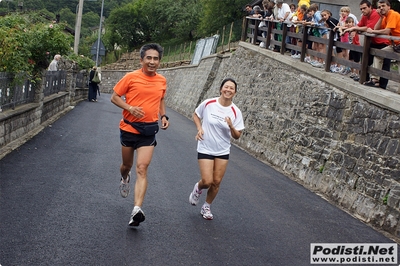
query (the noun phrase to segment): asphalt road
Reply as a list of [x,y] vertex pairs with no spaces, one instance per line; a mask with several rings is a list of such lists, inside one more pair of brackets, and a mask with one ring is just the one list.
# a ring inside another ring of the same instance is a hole
[[[18,149],[0,160],[0,265],[165,265],[310,265],[310,243],[393,243],[391,240],[326,201],[238,148],[232,146],[230,162],[219,193],[211,208],[215,219],[211,221],[204,220],[199,213],[201,207],[188,204],[188,197],[196,181],[200,178],[196,156],[195,126],[189,119],[169,109],[170,128],[157,134],[158,143],[149,172],[149,185],[143,208],[147,219],[135,230],[127,226],[133,205],[132,193],[124,200],[119,194],[119,181],[120,149],[118,125],[121,110],[109,102],[110,95],[102,94],[97,103],[83,102]],[[200,204],[206,199],[203,192]]]

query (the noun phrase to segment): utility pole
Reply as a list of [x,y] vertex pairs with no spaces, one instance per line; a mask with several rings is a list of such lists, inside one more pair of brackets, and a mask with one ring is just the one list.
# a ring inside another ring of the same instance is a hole
[[101,12],[99,28],[98,34],[98,38],[96,54],[96,68],[98,65],[99,53],[101,37],[102,25],[103,10],[104,6],[104,0],[102,0]]
[[77,54],[78,54],[78,50],[80,38],[80,34],[82,18],[83,5],[83,1],[85,0],[79,0],[78,11],[76,23],[75,28],[75,34],[74,49],[74,53]]

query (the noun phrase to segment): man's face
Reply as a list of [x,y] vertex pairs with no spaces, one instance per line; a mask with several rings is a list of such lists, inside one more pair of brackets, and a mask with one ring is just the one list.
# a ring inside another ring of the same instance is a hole
[[153,76],[156,74],[156,70],[157,70],[160,64],[160,60],[158,51],[151,49],[150,49],[145,52],[145,55],[143,59],[140,59],[141,64],[143,69],[143,73],[149,76]]
[[365,4],[360,5],[360,9],[363,16],[369,16],[372,10],[372,7],[368,7],[367,4],[363,3]]
[[390,5],[389,7],[386,3],[378,3],[378,11],[377,9],[378,13],[379,13],[384,16],[386,16],[390,9]]

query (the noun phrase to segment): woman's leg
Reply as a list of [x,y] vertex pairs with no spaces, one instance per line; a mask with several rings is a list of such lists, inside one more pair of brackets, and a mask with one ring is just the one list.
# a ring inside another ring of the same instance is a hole
[[212,182],[207,192],[206,203],[211,204],[215,198],[218,193],[220,185],[221,182],[223,178],[228,164],[228,160],[215,158],[214,162],[213,177]]

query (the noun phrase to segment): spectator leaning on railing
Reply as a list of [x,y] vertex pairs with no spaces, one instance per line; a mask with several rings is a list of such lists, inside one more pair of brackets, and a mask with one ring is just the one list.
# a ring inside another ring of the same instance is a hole
[[[367,0],[362,0],[360,3],[360,9],[362,13],[362,17],[357,26],[348,28],[343,32],[359,31],[366,32],[368,28],[374,29],[374,28],[380,17],[376,10],[372,8],[371,2]],[[387,39],[372,37],[370,47],[372,48],[381,49],[389,45],[389,41]],[[364,82],[364,85],[371,86],[379,86],[379,81],[375,79],[369,80],[369,76],[367,72],[367,80],[369,81]],[[383,69],[390,69],[390,60],[384,60],[383,65]],[[373,62],[373,55],[369,54],[368,61],[368,66],[371,66]]]
[[[282,28],[283,23],[288,17],[290,13],[290,8],[288,4],[284,3],[284,1],[282,0],[276,0],[276,4],[274,8],[274,13],[275,19],[279,21],[279,23],[276,23],[277,29],[281,30]],[[276,35],[275,38],[275,40],[281,41],[282,36],[280,35]],[[275,46],[274,52],[280,52],[280,46]]]
[[[400,14],[392,9],[391,11],[391,6],[389,0],[378,0],[378,9],[377,13],[381,16],[380,17],[374,28],[375,29],[368,28],[367,31],[369,33],[381,35],[389,35],[397,37],[400,37]],[[373,68],[381,69],[383,64],[384,58],[375,55],[373,62]],[[384,78],[380,78],[376,76],[371,75],[371,79],[379,79],[379,87],[385,89],[388,83],[388,79]],[[394,52],[393,46],[389,45],[381,49],[384,51],[390,52]],[[400,41],[394,41],[394,45],[399,45]],[[400,75],[400,68],[398,68],[399,73]],[[399,61],[398,66],[400,67]],[[390,71],[390,67],[388,70]]]

